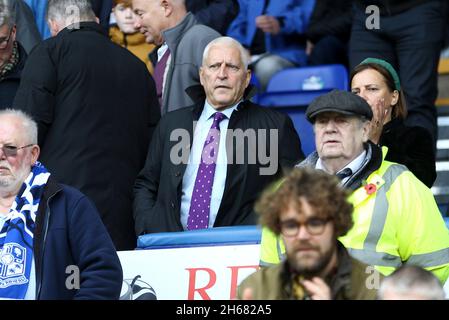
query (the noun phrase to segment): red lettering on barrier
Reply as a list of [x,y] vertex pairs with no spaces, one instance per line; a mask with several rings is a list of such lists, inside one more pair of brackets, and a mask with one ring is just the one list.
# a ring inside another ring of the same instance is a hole
[[[209,289],[216,284],[216,274],[212,269],[208,268],[187,268],[185,269],[189,271],[189,281],[188,296],[188,300],[194,300],[194,296],[196,291],[200,295],[203,300],[211,300],[210,296],[205,291]],[[205,286],[201,288],[196,288],[196,275],[197,271],[206,271],[209,275],[209,281],[206,286]]]
[[259,266],[257,265],[251,265],[247,266],[231,266],[227,268],[231,269],[231,281],[230,296],[230,300],[235,299],[237,291],[238,273],[240,269],[251,268],[253,268],[257,270],[259,269]]

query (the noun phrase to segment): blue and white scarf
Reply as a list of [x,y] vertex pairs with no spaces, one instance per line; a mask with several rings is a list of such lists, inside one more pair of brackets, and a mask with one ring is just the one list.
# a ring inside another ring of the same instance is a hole
[[27,291],[31,272],[33,255],[33,243],[36,215],[44,188],[49,178],[50,174],[41,163],[36,162],[15,199],[8,216],[0,232],[0,298],[23,299]]

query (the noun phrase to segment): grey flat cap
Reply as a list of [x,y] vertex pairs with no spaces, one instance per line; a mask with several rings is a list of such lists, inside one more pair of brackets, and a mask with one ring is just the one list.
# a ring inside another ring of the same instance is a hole
[[343,114],[363,117],[369,120],[372,120],[373,114],[370,105],[362,98],[353,93],[341,90],[334,90],[326,94],[320,96],[314,99],[306,110],[307,119],[313,124],[316,116],[320,113],[325,112],[334,112]]

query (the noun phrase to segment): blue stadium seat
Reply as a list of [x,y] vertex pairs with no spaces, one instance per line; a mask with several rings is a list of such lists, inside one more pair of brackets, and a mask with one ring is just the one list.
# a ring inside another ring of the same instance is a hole
[[235,244],[259,244],[261,237],[261,229],[257,226],[234,226],[232,227],[220,227],[208,229],[196,230],[181,232],[170,232],[147,234],[138,237],[137,249],[150,249],[173,248],[185,247],[208,246],[237,245]]
[[298,106],[296,107],[282,107],[276,108],[280,111],[289,115],[293,122],[295,128],[300,138],[301,142],[301,146],[302,150],[306,156],[316,150],[315,144],[313,128],[311,124],[307,119],[305,115],[306,106]]
[[320,94],[320,90],[329,91],[333,89],[348,90],[349,86],[348,74],[346,68],[342,65],[324,65],[320,66],[317,66],[285,69],[277,73],[271,78],[267,88],[267,93],[282,92],[299,92],[311,93],[314,91]]
[[305,116],[305,111],[307,107],[313,99],[334,89],[347,90],[349,89],[348,73],[345,67],[341,65],[324,65],[322,66],[306,67],[285,69],[275,74],[270,80],[266,93],[260,95],[258,102],[262,105],[278,109],[282,112],[286,113],[291,117],[295,127],[301,139],[303,152],[307,155],[315,150],[314,136],[312,126],[307,120]]

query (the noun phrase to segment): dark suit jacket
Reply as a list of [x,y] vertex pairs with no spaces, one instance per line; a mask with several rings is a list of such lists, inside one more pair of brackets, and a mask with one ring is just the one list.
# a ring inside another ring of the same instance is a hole
[[[137,235],[146,233],[183,231],[180,219],[180,208],[182,188],[182,180],[186,167],[194,131],[193,122],[198,120],[204,105],[204,100],[194,106],[167,113],[161,120],[153,136],[145,166],[137,178],[134,189],[134,209],[135,227]],[[226,144],[228,159],[227,175],[224,193],[214,225],[216,227],[222,226],[245,225],[256,224],[256,219],[253,209],[253,204],[263,189],[282,175],[282,168],[292,168],[298,160],[304,158],[299,138],[289,117],[276,111],[253,104],[248,101],[243,101],[233,113],[229,122],[228,129],[278,129],[277,169],[274,175],[261,175],[259,169],[269,165],[263,166],[257,156],[256,163],[248,161],[248,155],[257,155],[257,146],[260,142],[245,145],[243,149],[245,160],[242,165],[235,161],[236,150],[242,147],[233,139],[229,138],[229,130]],[[181,128],[185,129],[184,136],[188,135],[184,142],[184,163],[174,164],[170,158],[171,151],[175,151],[179,156],[180,139],[178,134],[173,134],[174,138],[170,140],[170,135]],[[275,142],[270,139],[267,132],[267,146]],[[230,153],[234,154],[234,160],[230,162]],[[269,151],[264,151],[263,154],[268,155]]]
[[40,159],[59,182],[78,188],[93,200],[118,250],[134,249],[136,245],[132,212],[132,189],[137,175],[144,165],[151,135],[160,117],[160,113],[154,83],[145,64],[127,50],[111,42],[98,24],[91,22],[81,22],[79,28],[65,28],[55,37],[46,40],[37,46],[29,56],[22,75],[21,83],[14,102],[14,107],[25,111],[32,115],[38,125],[38,137],[41,150]]

